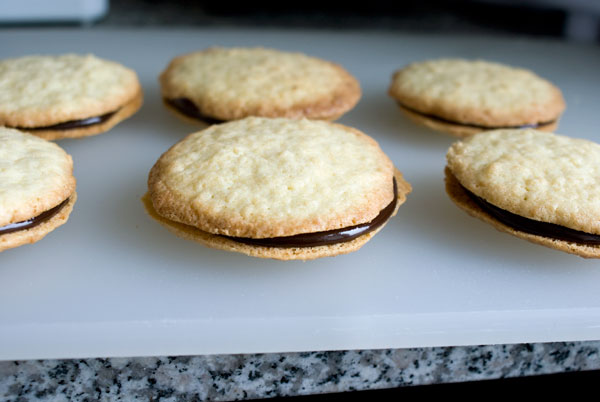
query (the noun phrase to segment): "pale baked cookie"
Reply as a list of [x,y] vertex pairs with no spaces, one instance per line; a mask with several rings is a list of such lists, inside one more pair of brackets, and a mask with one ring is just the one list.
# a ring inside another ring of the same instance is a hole
[[486,130],[505,128],[534,128],[545,131],[555,131],[559,118],[566,106],[561,91],[551,83],[528,70],[480,60],[472,61],[460,59],[439,59],[410,64],[394,73],[388,94],[395,99],[404,113],[412,120],[436,130],[460,137],[466,137]]
[[205,50],[183,55],[173,59],[160,77],[161,90],[165,105],[179,116],[187,120],[213,123],[239,119],[250,116],[321,119],[334,120],[355,106],[362,94],[358,81],[339,65],[299,53],[293,53],[261,48],[210,48]]
[[215,125],[190,135],[163,154],[150,171],[148,183],[149,188],[144,203],[149,214],[177,235],[215,248],[244,253],[251,256],[286,260],[295,259],[305,260],[347,253],[359,249],[383,226],[405,200],[411,188],[374,140],[356,129],[328,122],[299,119],[249,117],[241,120]]
[[101,133],[107,131],[119,122],[135,113],[142,105],[142,91],[136,73],[132,70],[112,61],[104,60],[91,55],[66,54],[57,56],[28,56],[19,58],[0,60],[0,126],[16,128],[49,140],[82,137]]
[[77,197],[75,190],[76,182],[72,174],[73,166],[71,157],[58,145],[17,130],[0,127],[0,251],[38,241],[51,231],[66,222]]
[[486,132],[453,144],[447,153],[446,190],[451,199],[466,212],[491,224],[498,229],[529,241],[588,258],[600,258],[600,145],[586,140],[576,139],[531,129],[524,130],[504,129]]

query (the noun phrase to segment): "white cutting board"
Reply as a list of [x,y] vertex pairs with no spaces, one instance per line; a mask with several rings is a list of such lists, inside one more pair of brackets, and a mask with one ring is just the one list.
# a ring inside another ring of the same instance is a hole
[[[0,253],[0,359],[18,359],[302,351],[583,340],[600,339],[600,261],[587,260],[518,240],[466,215],[449,201],[443,187],[445,152],[454,139],[416,126],[406,120],[386,93],[392,71],[410,62],[445,56],[488,59],[530,68],[562,87],[568,106],[558,132],[600,141],[598,129],[600,97],[600,47],[546,41],[350,32],[210,29],[105,31],[97,30],[6,30],[0,30],[0,58],[37,53],[89,52],[118,61],[137,70],[145,91],[145,103],[140,112],[108,133],[86,139],[59,141],[74,158],[79,197],[69,222],[36,244]],[[264,46],[306,53],[339,62],[359,78],[365,94],[355,109],[339,120],[373,136],[415,188],[395,218],[360,251],[347,255],[308,262],[277,262],[209,249],[174,236],[146,215],[139,198],[145,193],[147,173],[162,152],[197,127],[180,121],[162,106],[156,77],[174,55],[215,45]]]

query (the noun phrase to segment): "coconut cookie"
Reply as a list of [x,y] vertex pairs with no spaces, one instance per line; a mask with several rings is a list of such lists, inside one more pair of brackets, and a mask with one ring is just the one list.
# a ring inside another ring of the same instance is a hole
[[586,140],[575,139],[531,129],[523,130],[505,130],[490,131],[453,144],[447,153],[446,190],[451,199],[466,212],[491,224],[500,230],[539,244],[584,257],[600,258],[600,145]]
[[534,128],[545,131],[555,131],[559,118],[566,106],[561,91],[551,83],[528,70],[480,60],[474,61],[458,59],[440,59],[411,64],[396,72],[393,76],[388,94],[397,101],[401,110],[412,120],[427,127],[459,137],[469,136],[486,130],[505,128]]
[[51,231],[66,222],[77,198],[75,190],[76,182],[72,174],[73,166],[71,157],[59,146],[29,134],[17,130],[0,127],[0,251],[38,241]]
[[411,188],[373,139],[353,128],[322,121],[251,117],[244,119],[212,126],[202,131],[191,134],[163,154],[150,171],[148,183],[149,190],[143,200],[149,214],[177,235],[214,248],[239,252],[252,256],[285,260],[296,259],[306,260],[356,251],[376,234],[397,211]]
[[354,107],[362,94],[358,81],[340,65],[299,53],[293,53],[261,48],[210,48],[205,50],[176,57],[160,76],[161,90],[165,105],[179,116],[192,121],[213,123],[239,119],[250,116],[300,118],[334,120]]
[[57,56],[32,56],[10,59],[0,60],[0,126],[16,128],[50,140],[81,137],[102,133],[136,112],[142,104],[142,91],[136,73],[132,70],[112,61],[104,60],[91,55],[66,54]]

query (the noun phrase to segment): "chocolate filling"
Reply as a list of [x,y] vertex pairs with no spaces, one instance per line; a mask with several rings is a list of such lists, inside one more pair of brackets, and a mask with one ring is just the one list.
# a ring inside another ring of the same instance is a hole
[[100,116],[91,117],[83,119],[69,121],[49,126],[39,127],[12,127],[14,128],[26,131],[51,130],[68,130],[87,127],[104,123],[112,117],[118,111],[113,111]]
[[600,236],[572,229],[556,224],[538,221],[523,217],[497,207],[484,200],[463,187],[465,191],[469,196],[479,207],[504,224],[520,231],[536,235],[572,242],[592,245],[596,245],[600,244]]
[[302,247],[312,247],[328,245],[347,242],[375,230],[383,225],[391,216],[395,209],[397,201],[397,185],[394,177],[393,184],[393,190],[394,196],[393,201],[384,208],[372,221],[349,227],[333,230],[318,232],[301,234],[290,236],[259,239],[236,237],[222,236],[235,241],[246,244],[258,246],[287,248]]
[[58,205],[30,219],[23,221],[9,224],[0,228],[0,235],[6,234],[18,231],[23,230],[29,229],[38,225],[50,219],[58,213],[68,202],[70,198],[68,198],[62,202]]
[[187,98],[176,98],[172,99],[164,98],[164,101],[184,115],[195,119],[199,120],[208,124],[216,124],[223,123],[224,121],[207,116],[202,114],[195,104],[191,100]]
[[450,120],[431,114],[424,113],[411,108],[404,105],[405,104],[398,103],[401,107],[409,111],[432,120],[434,120],[442,123],[451,124],[469,127],[476,128],[484,130],[495,129],[515,129],[536,128],[540,128],[554,123],[555,120],[544,122],[529,124],[520,125],[514,126],[500,126],[494,127],[490,126],[486,126],[468,123],[464,123]]

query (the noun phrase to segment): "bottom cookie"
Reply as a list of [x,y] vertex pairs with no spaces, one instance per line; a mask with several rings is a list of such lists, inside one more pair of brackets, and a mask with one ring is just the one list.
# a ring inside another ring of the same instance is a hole
[[5,234],[0,235],[0,252],[12,248],[27,244],[31,244],[40,240],[53,230],[67,222],[70,214],[77,199],[77,193],[73,192],[66,203],[60,209],[56,214],[49,219],[35,226],[28,229],[20,230]]
[[123,120],[131,116],[140,109],[143,102],[143,94],[140,92],[129,102],[117,110],[104,116],[99,116],[96,120],[99,122],[89,125],[84,125],[80,127],[75,126],[71,128],[38,128],[34,129],[20,128],[21,131],[27,132],[41,138],[48,140],[56,140],[68,138],[77,138],[90,136],[102,133],[107,131]]
[[[436,131],[446,133],[460,138],[467,137],[489,130],[496,129],[492,127],[487,128],[465,125],[427,116],[428,115],[421,114],[399,105],[400,110],[411,120],[416,123],[427,127]],[[538,130],[549,132],[553,132],[558,126],[558,120],[553,121],[553,122],[541,125],[535,128]]]
[[[147,213],[174,234],[182,238],[200,243],[211,248],[242,253],[254,257],[282,260],[310,260],[323,257],[335,256],[352,252],[359,249],[384,227],[387,221],[375,230],[360,236],[350,241],[327,245],[307,247],[269,247],[247,244],[232,240],[226,237],[209,233],[194,227],[167,219],[161,216],[155,211],[148,193],[141,198]],[[411,190],[410,184],[405,181],[398,171],[395,176],[398,189],[398,195],[392,217],[396,214],[399,206],[405,202],[407,193]]]
[[600,245],[591,245],[567,241],[533,234],[522,231],[509,226],[501,222],[485,211],[470,197],[466,190],[452,173],[448,167],[445,168],[445,177],[446,191],[451,200],[459,207],[472,216],[492,225],[498,230],[528,241],[537,244],[586,258],[600,258]]

